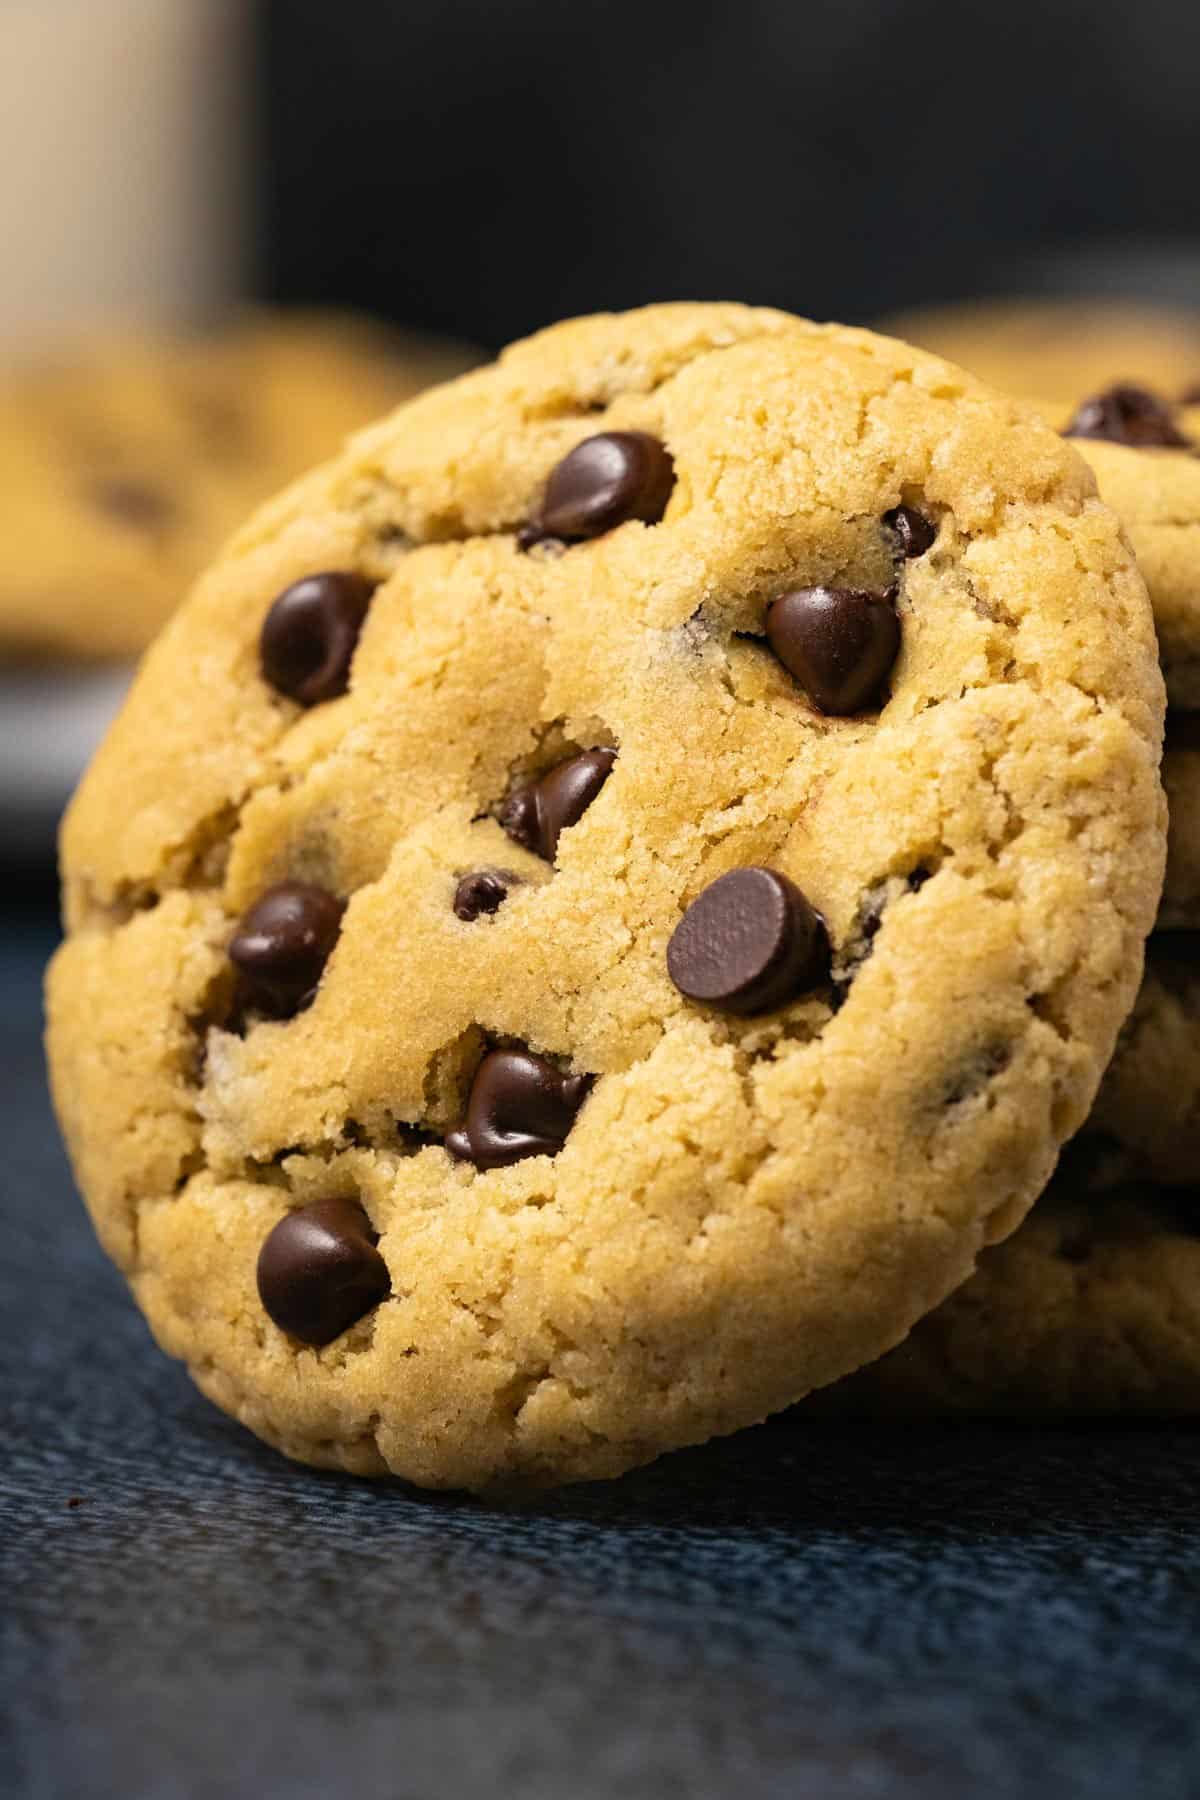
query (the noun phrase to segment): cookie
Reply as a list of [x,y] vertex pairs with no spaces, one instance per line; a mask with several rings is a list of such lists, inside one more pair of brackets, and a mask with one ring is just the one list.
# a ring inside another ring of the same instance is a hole
[[1084,1131],[1069,1149],[1069,1162],[1012,1240],[982,1259],[979,1273],[918,1329],[901,1349],[832,1391],[828,1403],[840,1410],[946,1409],[1024,1413],[1195,1412],[1200,1405],[1200,1239],[1193,1195],[1200,1166],[1200,719],[1194,711],[1200,630],[1200,587],[1187,552],[1200,524],[1200,462],[1187,444],[1200,441],[1195,413],[1120,383],[1064,407],[1051,403],[1042,408],[1054,424],[1091,435],[1075,437],[1108,499],[1123,512],[1150,588],[1168,688],[1183,704],[1169,709],[1162,772],[1169,805],[1168,855],[1164,890],[1155,931],[1148,940],[1144,980]]
[[807,1403],[815,1410],[888,1417],[955,1413],[1022,1417],[1187,1416],[1200,1408],[1200,1224],[1195,1191],[1132,1183],[1097,1192],[1065,1175],[1055,1178],[1024,1224],[1008,1241],[986,1251],[973,1278],[918,1327],[899,1349]]
[[48,976],[49,1055],[57,1107],[91,1216],[160,1339],[217,1402],[294,1458],[448,1488],[602,1477],[764,1416],[888,1349],[1017,1224],[1088,1108],[1133,994],[1162,879],[1161,685],[1146,594],[1117,522],[1070,444],[946,364],[872,335],[737,306],[676,305],[568,323],[512,348],[496,365],[412,402],[256,516],[157,642],[72,808],[62,837],[68,936]]
[[11,661],[56,658],[78,661],[135,656],[145,648],[189,584],[255,506],[338,447],[347,434],[406,396],[469,365],[469,356],[455,347],[406,340],[349,318],[262,314],[212,337],[179,342],[138,338],[104,342],[9,374],[0,381],[0,524],[8,550],[0,588],[0,653]]
[[1105,1079],[1089,1128],[1108,1136],[1127,1153],[1132,1174],[1174,1184],[1190,1184],[1200,1163],[1200,1022],[1197,1018],[1196,945],[1189,935],[1200,925],[1200,719],[1194,711],[1200,699],[1200,463],[1195,410],[1174,407],[1154,392],[1119,383],[1085,397],[1070,408],[1047,406],[1046,414],[1068,433],[1094,469],[1103,496],[1121,513],[1149,587],[1170,703],[1163,776],[1171,809],[1166,882],[1155,934],[1148,949],[1146,980]]
[[969,302],[911,310],[886,319],[880,328],[957,363],[1004,391],[1072,404],[1080,397],[1119,381],[1139,382],[1176,400],[1200,386],[1200,312],[1140,302],[1080,298],[1040,299]]
[[[1074,434],[1072,440],[1094,471],[1103,497],[1121,515],[1151,596],[1169,702],[1180,709],[1200,711],[1200,414],[1194,409],[1175,409],[1148,390],[1141,390],[1141,414],[1126,401],[1124,418],[1116,418],[1112,387],[1079,397],[1069,408],[1048,408],[1052,420]],[[1080,420],[1089,435],[1077,434]]]

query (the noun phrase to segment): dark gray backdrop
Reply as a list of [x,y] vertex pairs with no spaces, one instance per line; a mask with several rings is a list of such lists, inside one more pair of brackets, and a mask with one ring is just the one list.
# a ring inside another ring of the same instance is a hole
[[965,293],[1086,282],[1200,293],[1191,260],[1163,262],[1162,246],[1189,246],[1198,231],[1200,6],[1179,0],[1011,0],[1004,6],[945,0],[715,0],[606,0],[605,5],[550,0],[263,0],[260,10],[262,291],[273,298],[351,302],[495,344],[560,315],[659,297],[747,298],[855,320],[892,306]]

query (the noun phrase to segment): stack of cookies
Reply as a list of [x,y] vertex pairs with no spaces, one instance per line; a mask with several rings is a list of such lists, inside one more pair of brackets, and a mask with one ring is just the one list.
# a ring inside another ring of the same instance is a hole
[[[1187,1162],[1186,989],[1142,967],[1163,890],[1167,814],[1159,773],[1165,701],[1150,601],[1102,464],[1147,456],[1163,471],[1137,520],[1175,532],[1173,461],[1191,453],[1076,436],[936,357],[887,338],[742,306],[676,305],[561,325],[407,404],[258,514],[222,554],[160,637],[70,810],[62,842],[68,936],[48,977],[49,1053],[57,1108],[96,1227],[162,1342],[217,1402],[286,1454],[311,1463],[471,1490],[612,1476],[665,1450],[738,1428],[866,1368],[838,1402],[870,1406],[880,1394],[986,1404],[1190,1406],[1189,1242],[1121,1194],[1112,1280],[1142,1305],[1107,1312],[1104,1165],[1159,1178]],[[1167,926],[1188,922],[1187,806],[1177,808]],[[1089,1173],[1042,1199],[1063,1149],[1092,1116]],[[1153,1315],[1174,1352],[1154,1361],[1141,1329]],[[1167,658],[1172,698],[1191,706],[1184,661]],[[1196,751],[1181,747],[1168,777],[1183,792]],[[1169,1146],[1147,1106],[1176,1107]]]

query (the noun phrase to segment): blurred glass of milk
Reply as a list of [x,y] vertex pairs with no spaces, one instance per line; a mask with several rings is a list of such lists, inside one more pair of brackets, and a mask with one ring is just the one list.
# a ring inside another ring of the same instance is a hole
[[0,0],[0,240],[5,246],[5,273],[0,285],[0,343],[25,346],[103,321],[167,324],[212,316],[241,288],[246,246],[246,113],[248,0]]

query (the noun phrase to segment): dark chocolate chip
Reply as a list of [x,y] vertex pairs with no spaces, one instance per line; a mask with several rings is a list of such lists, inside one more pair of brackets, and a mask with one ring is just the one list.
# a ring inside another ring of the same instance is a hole
[[796,589],[782,594],[767,608],[766,631],[772,650],[820,711],[834,715],[849,715],[877,703],[900,649],[900,623],[894,606],[895,588],[879,591],[819,586]]
[[452,909],[460,920],[473,923],[481,914],[494,914],[506,898],[515,877],[507,871],[480,869],[464,874],[457,883]]
[[310,1001],[339,934],[345,903],[323,888],[300,882],[285,882],[267,890],[241,918],[227,952],[245,979],[248,1000],[279,1016],[290,1017]]
[[263,676],[275,689],[307,707],[338,696],[346,691],[351,663],[373,591],[373,584],[361,575],[347,570],[313,574],[294,583],[279,595],[269,609],[261,631],[260,654]]
[[747,1015],[773,1011],[824,981],[829,969],[829,944],[823,921],[798,888],[780,872],[760,867],[743,867],[719,877],[694,900],[675,929],[667,947],[667,967],[673,983],[686,997],[731,1013]]
[[925,554],[936,540],[937,526],[914,507],[900,506],[884,514],[883,524],[894,533],[899,542],[901,552],[905,559],[915,559]]
[[662,518],[674,484],[674,463],[670,454],[659,439],[639,430],[601,433],[585,439],[555,466],[548,479],[536,525],[539,536],[572,540],[592,538],[632,518],[652,525]]
[[347,1198],[331,1198],[312,1203],[283,1217],[262,1244],[257,1263],[257,1286],[264,1309],[279,1328],[309,1345],[322,1346],[334,1340],[381,1302],[391,1290],[388,1268],[375,1246],[378,1239],[361,1204]]
[[1179,403],[1185,405],[1195,405],[1200,404],[1200,383],[1193,383],[1183,390],[1179,397]]
[[1191,448],[1191,442],[1176,426],[1170,404],[1148,390],[1132,384],[1119,383],[1084,401],[1064,430],[1063,436],[1109,441],[1134,447],[1166,447]]
[[96,481],[90,489],[91,497],[96,506],[123,525],[145,531],[160,529],[172,520],[176,511],[175,502],[161,488],[147,481],[124,478],[109,478]]
[[546,860],[553,862],[561,832],[577,822],[602,788],[617,758],[614,749],[595,749],[573,755],[553,767],[538,780],[515,789],[505,801],[500,813],[500,824],[513,840]]
[[1166,715],[1165,746],[1166,750],[1200,750],[1200,712],[1169,708]]
[[507,1049],[488,1052],[476,1071],[462,1125],[448,1134],[444,1145],[456,1159],[470,1161],[480,1170],[508,1165],[529,1156],[558,1154],[592,1083],[591,1075],[565,1076],[552,1062],[526,1049]]

